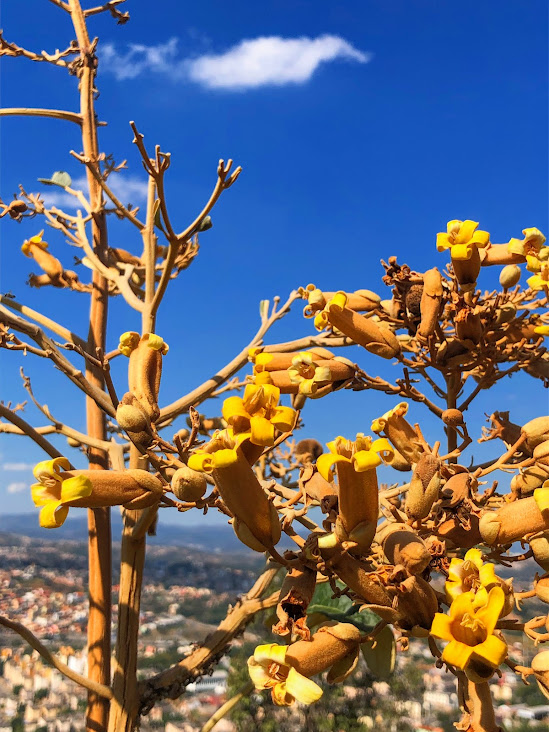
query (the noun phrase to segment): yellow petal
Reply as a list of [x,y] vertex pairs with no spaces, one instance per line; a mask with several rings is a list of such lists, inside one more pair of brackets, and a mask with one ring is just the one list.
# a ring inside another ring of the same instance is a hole
[[457,668],[464,669],[473,652],[474,648],[456,640],[451,640],[445,648],[442,655],[442,659],[444,662],[457,667]]
[[139,333],[132,331],[123,333],[120,337],[120,340],[118,348],[123,355],[129,357],[131,353],[138,345],[140,341],[140,337]]
[[486,586],[496,583],[497,579],[495,573],[495,569],[494,565],[490,563],[487,563],[482,565],[479,569],[479,580],[481,585]]
[[437,251],[441,252],[451,247],[451,243],[447,234],[445,233],[438,233],[437,236],[436,245]]
[[279,430],[282,432],[287,432],[291,431],[294,425],[296,414],[295,410],[290,407],[280,406],[275,408],[270,419],[271,423]]
[[346,293],[342,291],[338,291],[331,299],[327,304],[326,309],[328,311],[332,310],[335,312],[340,312],[346,307],[348,299]]
[[250,430],[251,432],[250,443],[260,446],[270,446],[274,444],[274,426],[267,418],[258,416],[250,418]]
[[464,592],[459,595],[452,603],[449,610],[449,614],[451,619],[461,618],[466,613],[473,614],[474,610],[473,602],[474,598],[474,594],[471,592]]
[[[222,469],[230,466],[234,464],[238,461],[238,455],[236,449],[221,449],[213,453],[213,469]],[[189,467],[191,467],[189,460]]]
[[480,620],[484,626],[488,635],[492,633],[496,625],[505,604],[505,595],[502,587],[496,586],[491,589],[488,595],[488,600],[485,606],[476,610],[474,618]]
[[433,620],[430,633],[434,636],[441,639],[450,641],[453,640],[452,623],[451,619],[446,614],[440,613],[436,613]]
[[543,279],[540,275],[537,274],[527,279],[527,283],[530,288],[534,290],[543,290],[545,286],[549,285],[549,282]]
[[454,260],[467,260],[471,259],[472,253],[472,248],[467,244],[456,244],[451,247],[451,258]]
[[380,465],[382,461],[378,454],[372,450],[362,450],[355,453],[352,459],[354,469],[358,472],[364,472],[375,468]]
[[463,592],[461,581],[449,582],[448,580],[445,584],[445,588],[447,596],[453,601]]
[[333,466],[338,462],[351,462],[349,459],[343,456],[330,453],[324,453],[317,458],[316,464],[318,471],[325,480],[330,481],[333,479]]
[[385,438],[380,438],[373,441],[370,449],[374,451],[380,455],[384,462],[389,462],[394,456],[395,451],[393,447],[389,441]]
[[244,407],[242,398],[235,396],[225,398],[222,408],[222,415],[228,424],[231,424],[237,418],[243,418],[249,420],[250,416]]
[[474,595],[474,599],[473,603],[475,608],[480,608],[485,606],[488,602],[488,591],[485,586],[481,586]]
[[259,663],[276,663],[281,665],[285,665],[285,658],[288,646],[272,643],[270,644],[263,644],[256,647],[255,649],[253,658]]
[[490,240],[490,233],[482,230],[477,230],[474,234],[471,239],[471,243],[478,247],[483,248],[488,245]]
[[461,584],[462,576],[462,572],[461,572],[464,562],[464,560],[453,558],[450,563],[448,571],[448,576],[449,580],[453,582],[457,582]]
[[542,264],[538,258],[534,256],[528,255],[526,257],[526,262],[527,264],[526,269],[531,272],[536,273],[541,272]]
[[59,500],[61,483],[57,483],[55,487],[51,488],[40,483],[31,485],[31,496],[35,506],[43,506],[52,501],[53,500]]
[[60,501],[51,501],[42,508],[39,517],[39,524],[44,528],[58,528],[63,524],[68,514],[69,509],[66,505],[62,505]]
[[482,643],[474,647],[474,655],[493,668],[497,668],[507,656],[507,644],[499,638],[494,635],[489,635],[487,639]]
[[259,690],[271,688],[276,683],[268,674],[265,665],[256,661],[253,656],[248,659],[248,670],[251,680],[254,685],[255,689]]
[[473,548],[467,551],[464,557],[464,561],[468,561],[473,563],[477,569],[481,569],[483,565],[483,557],[482,553],[479,549]]
[[87,497],[91,495],[93,490],[93,486],[91,481],[88,477],[81,475],[74,476],[63,481],[61,487],[61,502],[68,503],[74,500]]
[[194,470],[201,472],[211,473],[214,467],[213,464],[213,458],[212,454],[204,453],[194,453],[189,457],[188,462],[188,467]]
[[534,498],[539,509],[542,513],[549,510],[549,488],[544,487],[534,490]]
[[59,474],[62,470],[68,470],[70,467],[70,463],[68,459],[64,457],[58,457],[51,460],[42,461],[33,468],[33,476],[39,480],[46,477],[51,477],[60,481]]
[[541,248],[547,239],[539,229],[535,227],[530,228],[525,228],[522,232],[525,237],[525,242]]
[[464,220],[461,225],[455,239],[455,244],[460,245],[465,244],[469,242],[473,236],[479,224],[480,223],[470,220]]
[[156,334],[150,333],[149,332],[147,340],[147,346],[154,350],[161,351],[164,356],[167,353],[170,347],[164,342],[163,338]]
[[507,244],[507,248],[510,254],[511,253],[525,256],[524,255],[525,251],[524,242],[517,238],[511,238]]
[[549,336],[549,325],[543,325],[539,326],[534,327],[534,333],[538,335],[547,336]]
[[312,704],[322,697],[323,691],[320,686],[300,673],[294,667],[291,667],[285,684],[286,692],[292,695],[298,701],[304,704]]
[[271,691],[272,699],[275,705],[280,706],[289,706],[293,704],[295,700],[293,696],[287,693],[286,688],[286,682],[281,682],[275,684]]

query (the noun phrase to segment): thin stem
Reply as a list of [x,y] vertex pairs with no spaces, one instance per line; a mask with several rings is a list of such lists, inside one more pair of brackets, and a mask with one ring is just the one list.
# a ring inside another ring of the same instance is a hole
[[254,689],[254,685],[250,680],[240,688],[238,692],[225,702],[210,718],[201,728],[200,732],[210,732],[220,720],[228,714],[242,699],[250,694]]
[[36,116],[57,119],[61,119],[75,123],[82,127],[82,118],[80,114],[63,110],[59,110],[36,108],[2,108],[0,111],[0,116]]
[[97,695],[108,700],[112,698],[112,691],[108,686],[97,683],[77,673],[54,656],[29,629],[20,623],[12,621],[5,617],[0,616],[0,625],[8,628],[19,634],[23,639],[27,641],[32,648],[37,651],[44,660],[53,666],[64,676]]
[[8,298],[0,294],[0,303],[30,318],[36,322],[50,330],[71,343],[80,346],[84,351],[87,347],[87,343],[77,335],[68,329],[49,318],[27,306],[21,304],[11,298]]
[[18,428],[21,432],[29,437],[52,458],[63,457],[63,456],[55,447],[30,425],[13,411],[0,402],[0,417],[3,417],[9,421]]

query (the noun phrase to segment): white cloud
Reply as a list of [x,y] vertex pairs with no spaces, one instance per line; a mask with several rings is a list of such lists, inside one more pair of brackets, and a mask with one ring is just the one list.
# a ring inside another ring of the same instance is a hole
[[342,58],[365,63],[369,60],[369,56],[359,51],[341,37],[328,35],[312,39],[304,37],[295,39],[272,36],[243,41],[222,54],[202,56],[189,63],[189,78],[209,88],[236,89],[246,89],[269,85],[301,84],[309,80],[320,64]]
[[[147,182],[145,178],[117,173],[109,175],[108,186],[124,205],[129,203],[133,205],[142,203],[147,197]],[[59,188],[49,186],[39,191],[47,207],[54,206],[66,211],[75,210],[82,207],[77,198]],[[72,180],[71,189],[87,192],[87,180],[85,175]]]
[[23,471],[32,470],[36,463],[12,462],[4,462],[0,467],[0,469],[7,471]]
[[23,492],[29,488],[28,484],[25,482],[11,482],[7,487],[7,493],[12,494]]
[[118,80],[133,79],[145,71],[168,73],[173,69],[173,63],[177,58],[178,38],[172,38],[165,43],[151,46],[140,44],[129,44],[129,50],[125,53],[119,53],[112,42],[101,46],[101,70],[113,73]]
[[263,86],[280,86],[290,84],[302,84],[308,81],[320,65],[338,59],[345,59],[367,64],[372,55],[360,51],[342,37],[331,35],[315,37],[285,38],[278,36],[268,36],[244,40],[221,54],[206,54],[193,59],[181,58],[177,49],[178,41],[175,37],[163,44],[148,46],[141,44],[131,44],[127,53],[119,52],[112,43],[103,47],[103,69],[115,75],[118,80],[133,79],[145,72],[160,73],[174,80],[189,80],[210,89],[241,90],[257,88]]

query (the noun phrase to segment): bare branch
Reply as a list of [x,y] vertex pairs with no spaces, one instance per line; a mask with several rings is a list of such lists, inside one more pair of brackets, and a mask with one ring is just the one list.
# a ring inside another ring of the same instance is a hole
[[0,116],[36,116],[70,121],[82,126],[82,118],[80,114],[68,111],[36,108],[4,108],[0,110]]
[[[0,402],[0,417],[7,419],[20,430],[24,434],[28,436],[52,458],[63,457],[61,453],[47,440],[30,425],[13,411]],[[0,425],[0,432],[4,431],[1,429],[2,425]]]
[[20,304],[11,298],[0,295],[0,302],[11,309],[16,311],[28,317],[57,334],[61,337],[85,350],[87,349],[87,343],[78,336],[68,329],[47,317],[27,306]]
[[74,682],[106,699],[111,699],[113,694],[110,688],[102,684],[97,683],[75,672],[53,655],[30,630],[20,623],[10,620],[4,616],[0,616],[0,624],[14,631],[27,641],[32,648],[37,651],[44,660],[53,666],[63,675]]

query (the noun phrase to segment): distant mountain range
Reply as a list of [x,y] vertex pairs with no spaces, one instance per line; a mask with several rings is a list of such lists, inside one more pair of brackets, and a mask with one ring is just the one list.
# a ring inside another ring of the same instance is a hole
[[[156,536],[148,536],[148,543],[161,546],[175,546],[201,549],[213,553],[251,553],[251,551],[238,540],[231,526],[225,523],[215,524],[202,524],[198,516],[198,525],[194,526],[169,524],[159,521]],[[70,540],[83,541],[87,539],[87,519],[85,515],[68,518],[62,526],[54,530],[44,529],[39,526],[36,512],[27,514],[0,515],[0,531],[36,539],[53,540]],[[114,509],[111,513],[113,540],[118,542],[122,529],[122,520],[119,512]],[[292,542],[283,538],[279,546],[283,549],[292,547]]]

